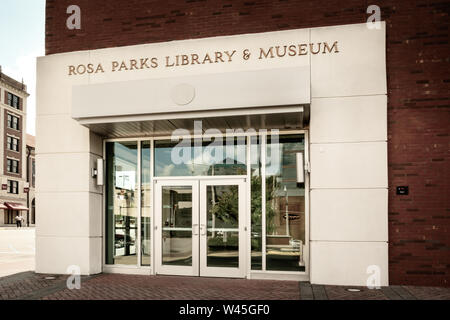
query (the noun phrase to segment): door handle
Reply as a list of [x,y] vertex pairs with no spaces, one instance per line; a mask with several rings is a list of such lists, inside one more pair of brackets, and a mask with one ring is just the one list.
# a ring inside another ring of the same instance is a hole
[[198,235],[198,224],[193,224],[192,227],[192,231],[193,235]]
[[206,227],[203,223],[202,225],[201,223],[200,228],[201,235],[206,235]]

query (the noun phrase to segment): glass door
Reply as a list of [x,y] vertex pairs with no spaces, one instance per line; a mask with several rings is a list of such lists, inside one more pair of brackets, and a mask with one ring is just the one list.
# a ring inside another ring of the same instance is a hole
[[246,245],[245,225],[245,179],[206,179],[204,180],[156,180],[155,185],[155,243],[156,273],[161,274],[221,277],[245,277],[245,260]]
[[195,276],[199,276],[199,250],[198,181],[156,181],[155,184],[156,205],[155,234],[156,273],[161,274],[186,275]]
[[217,179],[212,180],[204,180],[200,182],[200,276],[235,277],[245,277],[245,266],[246,239],[245,230],[245,183],[244,179]]

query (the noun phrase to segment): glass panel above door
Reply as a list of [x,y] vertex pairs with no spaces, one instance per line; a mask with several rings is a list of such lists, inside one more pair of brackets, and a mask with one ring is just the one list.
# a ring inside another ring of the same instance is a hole
[[246,137],[220,137],[216,138],[212,137],[211,141],[207,141],[199,139],[184,139],[174,143],[170,140],[155,140],[155,176],[159,177],[168,176],[208,176],[231,175],[245,175],[247,170],[246,165]]

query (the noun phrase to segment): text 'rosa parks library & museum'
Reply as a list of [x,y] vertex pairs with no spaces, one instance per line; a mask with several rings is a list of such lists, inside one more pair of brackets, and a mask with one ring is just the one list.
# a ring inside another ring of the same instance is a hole
[[385,22],[378,28],[368,28],[366,23],[214,37],[58,53],[37,58],[38,163],[37,196],[41,214],[37,227],[36,273],[66,273],[68,266],[78,266],[83,274],[106,272],[311,281],[322,284],[365,285],[371,273],[379,277],[379,285],[388,285],[388,200],[386,43]]

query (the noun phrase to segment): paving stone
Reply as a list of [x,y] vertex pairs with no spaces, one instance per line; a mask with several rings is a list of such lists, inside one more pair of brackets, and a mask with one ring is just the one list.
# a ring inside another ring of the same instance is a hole
[[[369,289],[366,287],[351,286],[353,287],[345,286],[334,286],[324,286],[329,300],[388,300],[388,297],[385,296],[381,290],[375,289]],[[359,291],[355,292],[350,291],[347,289],[359,289]]]
[[407,286],[403,286],[407,291],[417,299],[420,300],[450,300],[450,288],[438,287],[427,287]]
[[53,286],[59,282],[65,282],[66,276],[58,275],[55,276],[55,280],[46,279],[47,275],[37,274],[33,272],[24,272],[4,277],[0,278],[0,293],[1,299],[5,300],[6,299],[11,300],[18,299],[22,299],[30,295],[36,294],[42,290]]
[[301,282],[299,283],[300,291],[300,296],[301,300],[314,300],[314,297],[311,284],[307,282]]
[[365,287],[351,287],[360,289],[360,292],[349,292],[347,286],[335,286],[313,285],[307,282],[213,278],[172,276],[154,276],[111,274],[101,274],[94,276],[82,277],[80,289],[69,290],[66,285],[67,275],[56,275],[54,280],[45,279],[48,275],[38,274],[31,272],[25,272],[14,275],[0,278],[0,300],[11,299],[29,299],[62,300],[72,299],[85,300],[124,300],[128,299],[141,300],[149,299],[156,300],[296,300],[328,299],[333,300],[366,300],[377,299],[381,300],[394,299],[439,299],[450,300],[450,288],[398,286],[384,287],[378,290],[372,290]]
[[416,296],[415,298],[411,293],[401,286],[391,286],[388,288],[390,288],[395,292],[404,300],[416,300]]
[[321,285],[312,285],[312,289],[315,301],[316,300],[328,300],[328,297],[325,290],[325,287]]
[[5,276],[0,278],[0,285],[10,283],[18,282],[28,278],[34,274],[34,272],[30,271],[24,271],[26,272],[22,272],[11,275]]
[[381,290],[386,297],[390,300],[403,300],[403,298],[395,291],[390,287],[381,287]]
[[186,277],[174,276],[143,276],[110,274],[108,275],[100,275],[93,279],[83,282],[80,290],[73,290],[65,289],[47,296],[43,299],[160,299],[164,300],[177,299],[183,300],[187,299],[198,300],[271,300],[277,299],[290,300],[298,300],[300,296],[298,282],[289,281],[255,280],[237,279]]

